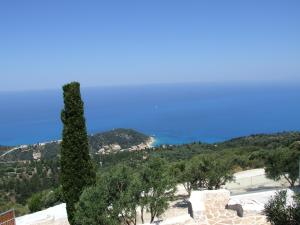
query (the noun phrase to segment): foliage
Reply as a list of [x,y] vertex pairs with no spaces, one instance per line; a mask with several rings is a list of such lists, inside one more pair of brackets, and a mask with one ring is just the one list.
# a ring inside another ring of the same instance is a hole
[[225,142],[221,143],[222,148],[223,147],[231,147],[238,146],[242,147],[247,146],[252,146],[261,147],[267,149],[275,149],[284,147],[289,146],[295,142],[296,142],[300,140],[300,132],[279,132],[281,133],[267,134],[257,134],[244,137],[235,138]]
[[[136,214],[142,191],[141,184],[136,172],[128,166],[122,165],[118,165],[110,171],[100,176],[100,180],[98,181],[96,186],[86,189],[82,195],[76,207],[76,211],[75,218],[78,224],[96,224],[104,225],[109,224],[119,224],[123,223],[128,224],[136,224]],[[97,204],[94,204],[96,200]]]
[[40,192],[32,195],[28,200],[28,207],[31,212],[34,212],[51,207],[60,203],[64,201],[63,200],[62,192],[61,188],[57,188],[57,189],[45,191]]
[[158,217],[163,214],[168,207],[168,202],[174,198],[174,194],[176,190],[175,180],[170,176],[169,168],[167,163],[165,160],[158,158],[150,158],[143,166],[140,170],[140,177],[142,185],[143,193],[144,193],[141,200],[141,206],[142,210],[141,214],[142,216],[142,221],[144,221],[143,216],[143,210],[146,209],[151,215],[150,224],[154,221],[155,217]]
[[220,154],[203,154],[198,156],[193,157],[188,163],[185,173],[185,182],[189,183],[190,189],[202,189],[200,188],[213,189],[218,189],[228,181],[230,181],[233,179],[233,175],[232,164],[227,160],[222,158]]
[[79,201],[76,206],[76,211],[74,216],[77,224],[82,225],[88,224],[93,225],[108,225],[106,224],[116,225],[118,224],[118,220],[109,206],[110,204],[110,198],[109,194],[104,186],[97,184],[98,185],[86,188],[80,197]]
[[109,131],[89,136],[89,143],[93,153],[97,152],[99,149],[105,145],[116,144],[120,145],[122,149],[127,149],[135,145],[138,145],[142,143],[146,143],[149,139],[149,136],[146,135],[136,131],[132,129],[124,129],[118,128],[120,129],[116,129]]
[[267,217],[267,220],[273,225],[299,225],[300,223],[300,201],[299,197],[294,197],[294,203],[288,202],[287,195],[287,191],[279,191],[275,196],[274,198],[273,196],[265,206],[265,210],[264,211]]
[[121,164],[117,165],[108,171],[99,175],[97,185],[86,189],[81,196],[76,208],[75,219],[78,224],[131,224],[135,225],[137,218],[137,209],[140,205],[142,209],[142,219],[144,222],[143,214],[146,209],[151,215],[151,222],[153,222],[154,218],[159,216],[167,209],[169,201],[173,199],[175,190],[175,183],[170,176],[168,164],[164,160],[153,158],[144,163],[141,167],[134,168]]
[[[91,155],[95,155],[102,147],[107,146],[114,144],[118,144],[123,149],[127,149],[133,146],[139,145],[148,141],[150,137],[137,131],[130,129],[115,129],[110,131],[93,134],[88,136],[89,150]],[[46,143],[42,144],[38,143],[36,144],[23,146],[13,151],[2,157],[0,157],[0,161],[6,162],[19,161],[23,160],[29,161],[34,160],[33,155],[34,152],[40,152],[42,160],[56,160],[60,153],[60,145],[59,141],[53,141]],[[0,155],[8,150],[13,147],[4,147],[0,146]]]
[[15,215],[18,216],[20,216],[29,213],[29,209],[25,206],[21,204],[15,203],[8,201],[6,201],[8,200],[2,197],[4,196],[0,196],[0,212],[4,212],[10,210],[10,209],[14,209],[15,211]]
[[42,194],[40,193],[36,193],[38,194],[34,194],[29,200],[28,203],[28,207],[31,212],[35,212],[41,210],[42,208]]
[[7,196],[5,202],[13,201],[10,199],[15,199],[16,202],[11,202],[13,203],[26,204],[27,199],[33,194],[50,188],[54,188],[58,187],[59,183],[59,170],[58,166],[59,164],[57,161],[49,160],[46,161],[42,160],[23,163],[25,162],[20,162],[1,164],[0,162],[0,196]]
[[233,174],[232,165],[231,161],[221,158],[220,155],[215,153],[216,154],[204,154],[193,157],[191,160],[182,161],[174,164],[172,170],[174,174],[177,178],[177,182],[183,184],[189,195],[193,189],[218,189],[228,181],[233,180]]
[[[300,132],[284,132],[282,133],[272,134],[254,135],[238,138],[232,140],[214,144],[194,143],[172,146],[168,145],[160,146],[142,151],[129,152],[125,151],[114,154],[102,155],[94,155],[93,159],[101,172],[109,171],[119,163],[132,167],[136,171],[150,158],[156,157],[164,159],[172,168],[170,171],[176,179],[177,183],[191,184],[186,180],[190,178],[188,174],[197,175],[197,173],[185,171],[193,168],[190,160],[194,157],[199,157],[207,155],[212,155],[217,159],[230,163],[234,172],[249,169],[266,167],[269,165],[272,154],[278,152],[300,152]],[[34,160],[13,162],[0,162],[0,210],[11,206],[19,208],[19,213],[26,212],[27,208],[26,204],[28,199],[34,194],[43,191],[57,188],[59,184],[60,162],[58,158],[49,159],[53,152],[57,151],[56,147],[57,143],[53,142],[45,145],[45,158],[39,161]],[[108,136],[125,134],[122,130],[116,130]],[[198,180],[194,180],[193,188],[200,188],[196,185]],[[296,162],[297,156],[289,162]],[[130,139],[130,144],[134,144],[134,139]],[[175,168],[177,164],[183,164],[179,168]],[[39,150],[44,145],[41,145],[35,150]],[[110,141],[116,140],[111,136]],[[129,136],[135,135],[127,132]],[[33,153],[29,151],[30,158]],[[291,165],[283,168],[288,168],[293,165]],[[296,169],[291,172],[299,171]],[[191,191],[192,186],[188,187]],[[279,157],[280,160],[285,157]]]
[[188,193],[188,196],[190,196],[192,189],[192,188],[196,186],[196,181],[191,178],[190,173],[192,171],[189,171],[191,167],[189,166],[188,165],[188,161],[181,160],[181,161],[176,162],[171,165],[171,174],[174,178],[177,184],[178,183],[182,183],[184,187]]
[[127,166],[123,165],[119,165],[112,169],[110,173],[104,177],[102,182],[106,185],[108,191],[111,198],[111,206],[115,213],[119,216],[119,220],[127,224],[136,224],[136,213],[140,200],[143,191],[141,182],[137,174],[134,170]]
[[227,182],[232,180],[233,178],[233,174],[232,165],[231,161],[222,159],[220,155],[216,154],[211,154],[209,155],[203,156],[198,158],[199,161],[202,161],[201,165],[203,170],[205,174],[204,184],[202,187],[209,189],[218,189]]
[[62,111],[61,118],[64,125],[63,130],[63,137],[61,145],[61,181],[64,199],[65,199],[68,216],[69,221],[71,225],[75,225],[74,219],[75,205],[79,199],[80,196],[85,187],[95,183],[95,173],[89,154],[88,138],[87,135],[84,114],[83,103],[81,99],[79,83],[74,82],[63,86],[64,94],[64,108]]
[[286,148],[282,149],[280,149],[274,152],[270,153],[266,161],[266,173],[267,177],[272,178],[270,179],[278,180],[282,177],[283,177],[288,181],[292,188],[293,186],[294,188],[295,183],[299,176],[299,161],[300,151],[296,150],[293,150]]

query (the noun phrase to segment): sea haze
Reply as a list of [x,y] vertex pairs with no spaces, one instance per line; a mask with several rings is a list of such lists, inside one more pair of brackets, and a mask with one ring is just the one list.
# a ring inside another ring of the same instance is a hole
[[[82,94],[85,104],[85,112],[89,134],[116,128],[132,128],[150,135],[155,135],[158,144],[173,144],[186,143],[195,141],[216,142],[239,136],[257,133],[264,133],[295,130],[300,130],[300,84],[237,84],[193,84],[159,85],[120,87],[82,88]],[[49,91],[0,92],[1,115],[0,120],[0,145],[8,145],[29,144],[57,139],[61,139],[62,126],[60,119],[60,112],[63,106],[61,90],[53,90]]]

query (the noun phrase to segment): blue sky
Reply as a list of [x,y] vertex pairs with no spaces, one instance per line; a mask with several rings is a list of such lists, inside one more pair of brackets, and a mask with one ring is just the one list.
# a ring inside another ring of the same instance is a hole
[[83,86],[121,85],[181,82],[217,82],[264,81],[268,82],[279,81],[300,81],[300,0],[250,0],[246,1],[236,0],[178,1],[174,0],[98,1],[62,1],[2,0],[0,4],[0,90],[54,89],[60,87],[63,83],[74,80],[80,81]]

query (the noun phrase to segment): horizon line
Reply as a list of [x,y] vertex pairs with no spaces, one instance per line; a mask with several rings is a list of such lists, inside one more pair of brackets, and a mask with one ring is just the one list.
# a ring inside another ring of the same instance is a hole
[[222,84],[227,85],[231,85],[229,84],[236,85],[238,84],[243,85],[254,85],[252,84],[261,85],[272,85],[276,84],[285,85],[289,84],[290,85],[298,85],[300,84],[300,80],[241,80],[219,81],[197,81],[175,82],[158,82],[144,83],[122,84],[113,84],[91,85],[82,85],[81,81],[72,80],[74,81],[70,81],[63,84],[59,87],[47,88],[18,89],[14,90],[0,90],[0,93],[6,93],[29,92],[52,91],[54,91],[61,90],[62,86],[68,83],[72,82],[76,82],[80,83],[80,87],[83,91],[83,89],[106,88],[115,88],[138,87],[161,86],[165,85],[169,86],[176,85],[211,85],[213,84],[218,85]]

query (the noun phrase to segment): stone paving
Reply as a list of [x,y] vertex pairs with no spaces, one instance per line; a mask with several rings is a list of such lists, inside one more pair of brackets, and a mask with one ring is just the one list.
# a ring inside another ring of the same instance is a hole
[[225,207],[229,200],[230,195],[228,191],[224,190],[220,190],[216,191],[205,191],[196,195],[195,196],[195,201],[198,197],[198,201],[201,201],[201,204],[196,205],[194,204],[193,208],[195,208],[194,214],[194,218],[198,225],[271,225],[266,221],[266,217],[262,214],[244,211],[243,217],[237,216],[237,212],[233,210],[229,210],[225,209]]
[[210,225],[269,225],[271,224],[266,221],[266,219],[264,215],[256,214],[250,214],[245,213],[243,217],[238,217],[236,211],[230,210],[222,209],[213,205],[209,203],[206,204],[206,208],[207,224]]

